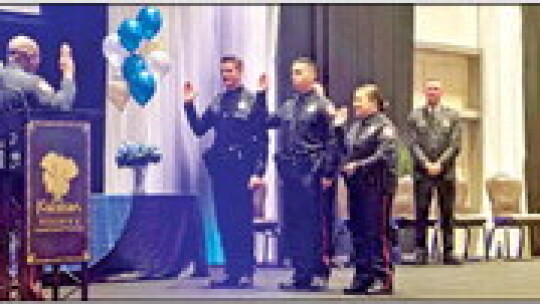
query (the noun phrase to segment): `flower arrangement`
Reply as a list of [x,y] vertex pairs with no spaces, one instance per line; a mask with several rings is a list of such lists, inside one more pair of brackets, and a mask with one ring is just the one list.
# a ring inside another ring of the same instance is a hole
[[162,157],[162,154],[157,146],[141,144],[139,143],[131,143],[123,143],[119,148],[116,155],[116,162],[119,168],[126,167],[143,167],[149,164],[154,163],[159,163]]

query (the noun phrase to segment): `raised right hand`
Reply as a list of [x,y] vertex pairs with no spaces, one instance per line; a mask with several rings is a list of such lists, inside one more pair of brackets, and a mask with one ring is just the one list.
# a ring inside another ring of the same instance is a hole
[[61,46],[60,52],[59,65],[61,72],[62,70],[63,78],[66,79],[72,79],[74,78],[75,68],[75,64],[72,55],[72,50],[69,44],[65,43],[64,42]]
[[188,81],[184,83],[183,90],[183,98],[185,103],[192,103],[195,99],[197,95],[197,94],[192,83]]

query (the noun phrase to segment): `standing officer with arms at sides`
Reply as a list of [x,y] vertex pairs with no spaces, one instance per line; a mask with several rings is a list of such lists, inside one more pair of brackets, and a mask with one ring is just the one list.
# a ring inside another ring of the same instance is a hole
[[397,133],[393,124],[383,112],[385,105],[377,86],[373,84],[368,84],[360,87],[356,90],[353,103],[356,119],[352,122],[344,140],[345,146],[345,151],[343,171],[349,199],[349,227],[353,242],[355,270],[353,281],[350,288],[344,290],[345,294],[382,293],[393,293],[393,276],[390,258],[391,248],[389,236],[390,212],[392,201],[397,184]]
[[[323,242],[323,264],[318,275],[323,281],[324,287],[328,287],[332,267],[335,265],[333,259],[335,255],[335,249],[336,243],[335,230],[337,194],[337,179],[328,190],[323,192],[322,199],[323,200],[322,208]],[[332,102],[326,95],[325,90],[322,84],[316,83],[313,88],[316,94],[327,99]],[[342,109],[338,109],[334,115],[341,114],[346,116],[347,107],[343,107]],[[334,157],[339,159],[339,149],[334,149],[334,151],[329,151],[337,154],[330,154],[327,156],[331,158]],[[339,134],[335,133],[333,135],[333,140],[339,140]],[[340,143],[338,141],[331,144],[339,147]],[[332,132],[337,132],[338,129],[336,125]],[[334,118],[334,126],[336,122]]]
[[275,114],[270,115],[268,122],[270,128],[280,128],[281,146],[276,158],[278,173],[281,181],[283,236],[285,255],[291,259],[294,272],[291,282],[279,284],[281,289],[290,290],[321,290],[324,286],[314,284],[315,276],[328,272],[320,270],[325,266],[323,259],[323,204],[328,202],[324,200],[324,195],[332,186],[336,178],[338,165],[332,138],[333,134],[332,128],[334,109],[329,101],[315,92],[314,87],[317,75],[315,62],[307,58],[299,58],[293,61],[291,69],[291,77],[294,93],[278,110]]
[[252,197],[252,190],[262,185],[268,153],[268,140],[265,119],[267,115],[265,94],[252,94],[242,85],[243,63],[239,58],[230,56],[221,58],[220,71],[225,91],[217,95],[200,117],[197,115],[194,104],[196,93],[191,82],[186,82],[184,86],[184,107],[190,127],[197,136],[202,136],[212,128],[215,132],[214,144],[204,153],[203,158],[211,179],[218,227],[221,235],[225,258],[225,270],[226,278],[222,280],[215,280],[210,283],[210,288],[253,288],[254,265],[253,225],[254,209]]
[[458,113],[440,104],[443,93],[441,81],[436,79],[430,79],[425,82],[424,92],[426,100],[426,105],[418,109],[413,110],[408,120],[410,147],[414,162],[414,196],[416,211],[416,232],[417,264],[427,264],[428,258],[426,239],[426,232],[429,211],[434,189],[437,193],[440,211],[444,245],[443,262],[450,265],[460,264],[453,256],[453,226],[452,222],[455,202],[455,162],[461,148],[461,131]]
[[17,253],[19,290],[22,300],[37,300],[43,298],[41,292],[36,286],[39,270],[39,266],[31,266],[26,263],[26,243],[23,236],[25,232],[20,224],[25,216],[24,189],[25,191],[23,154],[24,148],[24,111],[38,109],[49,109],[70,110],[74,102],[76,90],[75,81],[75,66],[70,46],[64,43],[60,50],[59,67],[62,74],[62,81],[59,90],[55,90],[48,82],[37,74],[41,59],[39,44],[33,39],[27,36],[20,35],[9,39],[7,50],[7,61],[5,66],[0,66],[0,148],[2,154],[0,168],[0,202],[1,206],[0,223],[0,289],[0,299],[8,299],[9,285],[9,230],[16,231],[20,246]]

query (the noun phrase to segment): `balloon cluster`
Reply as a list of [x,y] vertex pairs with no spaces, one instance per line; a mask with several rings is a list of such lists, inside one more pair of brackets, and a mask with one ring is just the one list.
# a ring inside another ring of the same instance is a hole
[[162,26],[163,21],[160,10],[153,7],[145,6],[139,10],[136,18],[128,18],[122,21],[118,28],[117,32],[109,34],[103,41],[103,52],[110,65],[123,77],[123,81],[110,81],[109,86],[109,99],[121,110],[125,107],[130,94],[138,105],[145,106],[156,92],[156,76],[164,76],[170,69],[171,64],[169,56],[165,50],[162,42],[155,38]]

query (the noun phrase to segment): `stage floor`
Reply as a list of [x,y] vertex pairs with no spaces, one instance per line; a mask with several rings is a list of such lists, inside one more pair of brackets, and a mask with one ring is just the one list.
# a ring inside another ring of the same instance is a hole
[[[540,260],[528,260],[526,261],[508,261],[474,262],[458,266],[431,265],[427,266],[398,265],[396,269],[396,293],[391,296],[359,296],[385,299],[482,298],[540,298]],[[255,299],[280,299],[291,298],[314,299],[327,299],[334,298],[349,299],[354,297],[341,295],[341,290],[349,284],[352,274],[351,269],[335,269],[331,279],[330,290],[326,292],[311,293],[303,292],[284,292],[277,289],[277,283],[289,279],[290,271],[285,269],[262,268],[258,270],[255,280],[255,288],[251,290],[221,290],[205,288],[208,278],[180,278],[172,280],[102,283],[93,284],[90,288],[90,299],[97,299],[228,299],[232,298]]]

